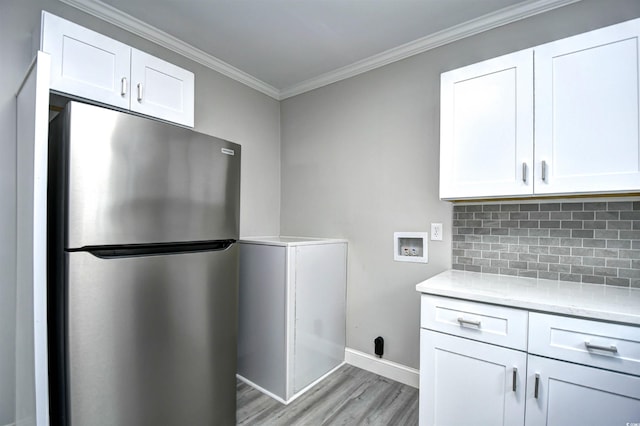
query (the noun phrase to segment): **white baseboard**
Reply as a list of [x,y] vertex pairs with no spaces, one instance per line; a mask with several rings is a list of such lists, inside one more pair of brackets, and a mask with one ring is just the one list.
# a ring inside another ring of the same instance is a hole
[[236,374],[236,377],[241,381],[270,397],[281,403],[286,405],[287,401],[275,394],[256,384],[250,380],[249,380],[238,374]]
[[345,364],[345,362],[341,362],[341,363],[324,374],[299,391],[295,393],[287,400],[284,399],[260,386],[249,380],[239,374],[235,374],[237,378],[250,386],[281,403],[285,405],[289,404],[302,395],[314,386],[322,381],[327,377],[333,373]]
[[338,365],[324,374],[320,377],[299,391],[295,393],[292,397],[287,400],[286,405],[292,402],[320,382],[343,366],[346,363],[343,361]]
[[419,370],[414,369],[397,363],[379,358],[350,348],[345,348],[345,362],[349,364],[390,379],[419,389]]

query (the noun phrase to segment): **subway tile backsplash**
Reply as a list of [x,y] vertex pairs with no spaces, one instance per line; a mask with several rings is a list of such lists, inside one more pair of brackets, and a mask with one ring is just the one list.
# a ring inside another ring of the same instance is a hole
[[640,201],[603,201],[599,202],[551,202],[512,204],[506,203],[455,205],[453,211],[453,269],[479,272],[640,288]]

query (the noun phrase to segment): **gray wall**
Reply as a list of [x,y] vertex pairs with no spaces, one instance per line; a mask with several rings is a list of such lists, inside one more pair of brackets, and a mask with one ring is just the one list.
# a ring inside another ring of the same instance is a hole
[[[439,136],[439,79],[442,72],[486,59],[640,16],[640,3],[636,0],[585,0],[576,4],[474,36],[323,88],[285,100],[281,107],[282,155],[282,209],[281,229],[283,234],[345,237],[350,241],[347,306],[347,347],[373,354],[373,339],[379,335],[385,337],[385,358],[414,368],[419,367],[419,297],[415,290],[416,283],[452,266],[451,259],[452,205],[438,200]],[[430,222],[443,222],[445,242],[429,242],[429,263],[425,265],[393,262],[392,236],[394,231],[428,231]]]
[[[636,0],[589,0],[448,45],[280,103],[178,55],[53,0],[0,0],[0,132],[0,272],[0,425],[12,423],[14,402],[15,258],[15,92],[30,61],[30,33],[42,8],[196,72],[196,130],[234,141],[243,145],[243,165],[241,234],[245,236],[283,234],[344,237],[349,239],[348,347],[372,354],[374,337],[381,335],[387,340],[385,358],[417,369],[419,301],[414,284],[451,266],[452,205],[438,200],[439,76],[441,72],[548,41],[640,16],[640,3]],[[445,242],[429,242],[430,260],[426,265],[392,261],[392,232],[428,230],[430,222],[445,223]]]
[[54,0],[0,0],[0,100],[0,219],[0,426],[14,422],[15,310],[15,154],[15,93],[31,60],[31,31],[38,24],[40,11],[44,9],[102,33],[190,70],[196,74],[196,130],[239,143],[243,147],[241,235],[273,235],[279,233],[280,217],[280,115],[279,102],[172,52]]

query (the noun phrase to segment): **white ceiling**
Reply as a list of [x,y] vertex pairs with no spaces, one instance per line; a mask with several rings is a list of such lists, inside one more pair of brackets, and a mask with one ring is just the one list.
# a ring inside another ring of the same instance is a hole
[[454,39],[461,38],[475,28],[477,32],[573,2],[578,0],[101,0],[61,0],[103,18],[108,15],[110,21],[128,22],[127,30],[139,29],[138,20],[150,25],[142,29],[142,33],[157,32],[160,38],[168,38],[170,44],[181,41],[196,48],[196,56],[208,56],[210,60],[225,69],[225,74],[237,74],[239,80],[250,80],[252,85],[277,98],[302,92],[419,52],[420,43],[442,45],[450,32]]

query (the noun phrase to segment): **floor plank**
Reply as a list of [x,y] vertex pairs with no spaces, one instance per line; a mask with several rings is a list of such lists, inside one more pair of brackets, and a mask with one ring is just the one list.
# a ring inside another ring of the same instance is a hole
[[303,395],[288,405],[284,405],[265,395],[241,381],[237,381],[237,425],[246,426],[263,425],[267,426],[350,425],[405,425],[410,426],[418,424],[418,390],[414,388],[391,380],[350,365],[344,365],[320,383],[310,389]]

